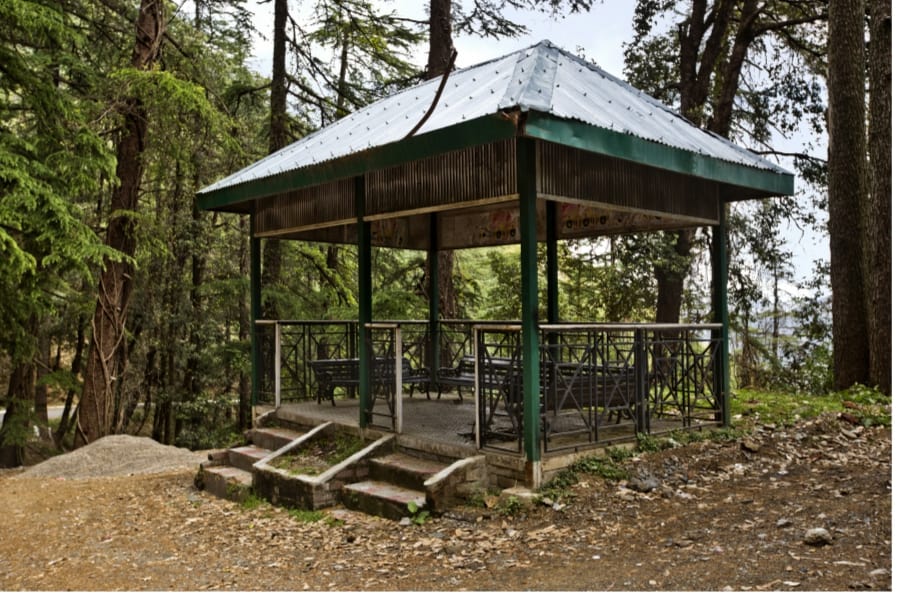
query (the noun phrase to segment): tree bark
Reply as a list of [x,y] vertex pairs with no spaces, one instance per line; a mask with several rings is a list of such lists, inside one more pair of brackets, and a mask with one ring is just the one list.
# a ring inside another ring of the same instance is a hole
[[[429,50],[426,79],[431,79],[442,76],[450,66],[453,54],[451,0],[431,0],[429,22]],[[442,319],[454,319],[460,317],[458,294],[453,277],[455,259],[453,250],[438,251],[439,295],[439,312]],[[427,285],[430,270],[428,264],[425,264],[425,280]]]
[[24,461],[24,445],[21,439],[26,432],[21,431],[21,427],[28,427],[27,415],[23,415],[33,401],[36,382],[34,364],[31,360],[17,363],[10,374],[7,396],[6,411],[0,426],[0,468],[11,468],[21,466]]
[[870,3],[869,50],[869,133],[868,144],[870,161],[871,191],[869,201],[864,204],[863,217],[864,239],[866,255],[866,284],[869,348],[869,381],[887,395],[891,394],[891,180],[891,99],[891,4],[889,0],[874,0]]
[[[100,275],[98,297],[92,322],[92,337],[86,365],[84,387],[78,412],[76,447],[87,444],[109,433],[114,422],[115,387],[125,371],[126,357],[120,352],[125,335],[125,325],[129,302],[133,287],[134,267],[129,261],[114,262],[106,259]],[[124,125],[122,135],[117,145],[117,175],[119,183],[111,198],[110,216],[105,243],[127,257],[135,256],[136,242],[133,218],[130,213],[138,209],[139,189],[144,167],[142,156],[148,124],[146,110],[138,97],[124,100],[121,110]],[[162,0],[141,0],[136,26],[136,35],[130,64],[134,69],[149,70],[157,63],[165,29],[164,6]]]
[[869,370],[866,302],[863,294],[864,288],[861,212],[866,190],[865,90],[864,17],[863,0],[832,0],[829,4],[828,71],[828,92],[829,98],[828,121],[829,134],[828,181],[833,327],[834,359],[834,380],[837,389],[845,389],[856,383],[867,383]]
[[[270,115],[269,154],[273,153],[285,147],[290,141],[288,126],[287,101],[288,87],[286,69],[286,60],[288,8],[287,0],[274,0],[273,51],[272,76],[270,94]],[[268,238],[263,245],[261,285],[264,290],[272,290],[281,282],[282,258],[282,250],[281,239]],[[271,295],[264,299],[262,310],[264,319],[279,319],[277,304]]]
[[426,79],[431,79],[442,75],[448,67],[454,48],[452,38],[452,25],[451,4],[450,0],[430,0],[429,29],[429,47],[428,62],[426,70]]

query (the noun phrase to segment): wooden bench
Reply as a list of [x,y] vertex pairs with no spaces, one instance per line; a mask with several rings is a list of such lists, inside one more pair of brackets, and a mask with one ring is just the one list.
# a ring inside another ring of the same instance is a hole
[[325,359],[309,361],[309,364],[313,371],[316,384],[316,397],[318,405],[324,400],[330,400],[332,405],[335,406],[334,393],[336,388],[343,388],[349,395],[359,386],[359,360],[354,358],[346,359]]
[[[359,358],[346,358],[344,359],[325,359],[308,361],[315,378],[317,403],[321,404],[322,400],[330,400],[332,406],[336,406],[334,397],[335,389],[342,388],[350,395],[359,385]],[[431,378],[428,369],[420,368],[412,368],[409,359],[403,357],[401,377],[403,384],[423,386],[430,401]],[[372,382],[392,385],[394,380],[394,358],[377,357],[373,362],[372,369]]]
[[[476,379],[476,365],[477,361],[474,356],[462,356],[455,367],[447,367],[439,369],[436,383],[438,388],[438,401],[441,396],[444,387],[456,388],[458,396],[457,404],[463,402],[462,389],[466,388],[474,390]],[[511,364],[508,358],[493,357],[489,359],[485,366],[485,382],[490,386],[492,381],[498,385],[506,381]]]

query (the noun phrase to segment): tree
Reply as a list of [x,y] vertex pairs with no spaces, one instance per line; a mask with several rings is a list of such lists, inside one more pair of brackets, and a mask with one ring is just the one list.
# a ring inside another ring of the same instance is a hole
[[[761,146],[769,145],[772,130],[793,131],[804,117],[819,110],[817,82],[813,76],[803,77],[818,56],[816,25],[824,21],[823,2],[762,2],[758,0],[723,0],[712,3],[702,0],[686,2],[651,0],[638,0],[634,17],[635,36],[626,49],[626,73],[631,83],[670,104],[677,104],[679,112],[692,122],[724,137],[732,137],[736,129]],[[664,235],[668,241],[657,246],[663,251],[656,269],[658,296],[656,320],[664,322],[676,321],[680,318],[685,276],[689,268],[696,235],[695,228]],[[659,33],[656,27],[660,21],[671,18],[679,20]],[[781,60],[769,59],[777,52]]]
[[[85,370],[84,389],[79,407],[77,445],[87,444],[113,431],[117,417],[114,411],[116,382],[124,375],[127,358],[124,354],[125,324],[134,281],[134,255],[136,247],[135,219],[144,164],[142,155],[146,142],[148,125],[146,108],[139,97],[128,97],[119,107],[123,130],[116,147],[116,175],[118,182],[111,199],[109,223],[105,243],[123,256],[120,260],[105,260],[99,279],[98,299],[92,322],[92,337]],[[137,71],[150,71],[157,63],[165,33],[166,21],[164,3],[160,0],[141,0],[135,27],[136,31],[131,58],[131,68]]]
[[869,358],[867,307],[864,294],[862,208],[866,194],[866,181],[864,0],[832,0],[829,5],[828,68],[828,90],[829,102],[828,117],[829,137],[828,164],[829,230],[830,237],[835,387],[845,389],[854,384],[868,382]]
[[869,35],[868,68],[869,90],[869,122],[868,153],[870,164],[870,197],[862,206],[862,223],[866,274],[865,278],[866,290],[869,350],[869,382],[889,396],[891,392],[891,270],[891,29],[891,3],[887,0],[872,0],[869,4]]
[[0,431],[0,467],[21,464],[23,444],[28,433],[35,393],[37,349],[46,345],[38,339],[46,333],[43,323],[67,303],[77,304],[77,277],[90,278],[91,270],[105,258],[113,256],[89,227],[79,199],[98,193],[102,181],[110,176],[112,163],[104,142],[92,125],[92,102],[82,94],[92,77],[90,66],[77,51],[86,44],[81,30],[70,25],[73,17],[67,5],[13,1],[0,4],[0,198],[0,352],[9,359],[11,369],[5,398],[6,412]]

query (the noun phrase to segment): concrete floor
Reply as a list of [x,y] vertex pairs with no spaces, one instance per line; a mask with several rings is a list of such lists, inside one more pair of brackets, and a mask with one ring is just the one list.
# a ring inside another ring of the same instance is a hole
[[[474,438],[476,407],[474,397],[465,397],[462,403],[455,403],[456,394],[445,394],[440,401],[417,394],[403,399],[402,436],[408,438],[416,438],[430,442],[456,447],[460,454],[477,454]],[[566,431],[580,430],[585,426],[578,412],[568,412],[554,417],[547,415],[547,426],[551,433],[548,447],[544,451],[565,453],[570,451],[583,450],[588,447],[635,441],[634,424],[629,418],[605,420],[599,424],[600,442],[590,442],[585,432],[567,436]],[[328,403],[318,404],[314,401],[282,404],[278,412],[284,415],[293,415],[317,422],[333,421],[355,427],[359,422],[359,409],[358,400],[354,398],[337,398],[335,407]],[[386,405],[376,407],[376,414],[373,420],[373,427],[391,432],[392,426]],[[517,453],[517,442],[491,438],[487,449]],[[650,425],[654,432],[670,431],[682,428],[681,422],[654,420]],[[257,414],[275,408],[271,407],[257,407]],[[495,417],[501,425],[505,415],[499,414]]]

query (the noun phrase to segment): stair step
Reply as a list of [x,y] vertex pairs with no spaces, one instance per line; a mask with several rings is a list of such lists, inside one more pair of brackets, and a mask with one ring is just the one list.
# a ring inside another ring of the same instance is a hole
[[271,454],[269,450],[252,445],[233,448],[228,449],[228,459],[229,465],[248,472],[252,472],[252,465],[256,462]]
[[341,495],[342,501],[348,508],[394,520],[400,520],[411,515],[407,505],[411,502],[415,502],[419,507],[424,507],[426,502],[425,494],[419,491],[394,485],[383,481],[367,480],[344,486]]
[[284,428],[257,428],[250,431],[249,435],[251,443],[256,446],[272,451],[277,450],[304,434],[302,432]]
[[202,469],[201,474],[203,489],[218,497],[234,501],[242,501],[252,492],[252,474],[245,470],[229,466],[215,466]]
[[424,491],[424,482],[447,466],[439,462],[418,457],[403,453],[395,453],[370,460],[370,475],[371,479],[386,481],[402,487]]

